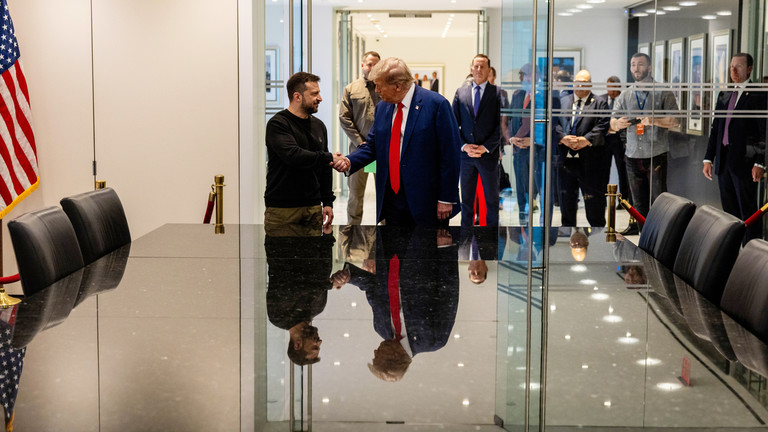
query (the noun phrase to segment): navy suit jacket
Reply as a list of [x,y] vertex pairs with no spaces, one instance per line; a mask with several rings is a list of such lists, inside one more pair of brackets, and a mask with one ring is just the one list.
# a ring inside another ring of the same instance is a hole
[[[564,131],[565,135],[583,136],[592,144],[592,148],[586,147],[573,153],[579,153],[580,157],[587,156],[598,151],[598,148],[603,148],[605,141],[605,136],[609,130],[610,120],[609,116],[600,117],[578,116],[574,117],[566,115],[564,116],[567,120],[566,124],[568,129]],[[582,113],[597,110],[605,112],[609,109],[606,101],[602,98],[590,93],[582,110]],[[573,105],[575,98],[573,94],[569,94],[561,97],[561,107],[566,111],[570,110]],[[569,151],[574,152],[566,146],[561,144],[559,146],[559,154],[560,162],[564,162]]]
[[[531,106],[524,107],[526,91],[522,90],[517,90],[513,93],[509,108],[518,112],[512,116],[508,117],[508,128],[510,137],[529,137],[530,133],[529,126],[531,110]],[[553,116],[551,123],[552,133],[552,146],[556,149],[557,144],[565,135],[560,116]],[[531,143],[531,146],[543,146],[546,141],[545,131],[542,125],[537,125],[537,143]],[[536,97],[536,110],[543,110],[546,108],[545,99],[547,93],[539,91]],[[559,95],[552,95],[551,102],[553,110],[559,110],[561,106]],[[513,145],[513,154],[523,150]],[[518,110],[524,110],[522,115]],[[537,118],[541,118],[540,114]]]
[[[765,144],[766,122],[764,118],[732,118],[729,127],[729,148],[727,160],[723,161],[721,157],[722,144],[726,119],[724,116],[715,118],[712,125],[707,148],[704,159],[713,161],[715,173],[719,175],[726,167],[734,172],[751,173],[752,166],[756,163],[764,166],[765,160]],[[767,110],[765,93],[745,89],[735,107],[735,111],[752,110]],[[722,91],[719,95],[715,110],[727,110],[731,92]]]
[[[501,130],[500,115],[502,103],[501,94],[496,86],[488,83],[482,95],[477,115],[475,117],[472,99],[473,86],[464,86],[457,89],[452,105],[454,114],[458,122],[461,140],[461,146],[468,143],[482,145],[489,151],[480,159],[490,158],[497,162],[498,158]],[[462,152],[462,157],[470,157]]]
[[[413,218],[417,225],[435,225],[437,221],[437,202],[441,201],[454,204],[451,216],[455,216],[460,210],[458,189],[460,140],[457,123],[448,101],[438,93],[416,86],[407,118],[405,130],[402,140],[400,163],[401,186],[406,192],[407,202]],[[364,144],[348,156],[351,163],[350,175],[373,161],[377,162],[376,188],[377,194],[377,221],[381,221],[381,215],[385,193],[389,178],[389,148],[394,108],[393,104],[382,101],[376,106],[374,123]]]

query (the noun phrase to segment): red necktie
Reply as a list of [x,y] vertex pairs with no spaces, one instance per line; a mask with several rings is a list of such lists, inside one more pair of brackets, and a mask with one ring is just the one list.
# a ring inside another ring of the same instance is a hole
[[390,183],[392,188],[395,193],[399,193],[400,181],[399,163],[400,157],[400,148],[401,128],[403,115],[402,112],[403,104],[399,103],[397,106],[397,112],[393,124],[391,135],[389,153],[389,169]]
[[399,260],[396,254],[390,259],[389,265],[388,282],[388,287],[390,307],[391,316],[394,329],[395,337],[398,340],[402,339],[401,332],[400,310],[399,287]]

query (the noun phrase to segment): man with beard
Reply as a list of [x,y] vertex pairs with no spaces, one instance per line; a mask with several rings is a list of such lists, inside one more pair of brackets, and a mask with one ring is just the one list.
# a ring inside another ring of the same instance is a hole
[[[350,140],[349,151],[353,152],[364,143],[374,121],[375,106],[381,99],[375,91],[375,85],[368,77],[371,70],[380,60],[379,54],[374,51],[370,51],[364,54],[361,69],[362,76],[345,87],[339,110],[339,119],[342,128]],[[363,201],[368,177],[368,173],[363,170],[348,176],[349,195],[347,209],[348,225],[361,225],[363,213]]]
[[[290,101],[289,107],[277,113],[267,124],[265,138],[268,154],[264,225],[268,235],[320,235],[323,226],[329,229],[333,219],[332,166],[341,155],[334,155],[328,151],[327,129],[321,121],[311,115],[317,112],[321,100],[318,76],[304,72],[298,72],[289,79],[286,86]],[[301,232],[282,232],[297,229]]]
[[[657,91],[652,88],[654,81],[650,74],[651,66],[649,56],[643,53],[636,53],[631,57],[630,70],[636,85],[621,93],[614,104],[614,117],[610,122],[611,130],[616,131],[627,130],[626,155],[626,167],[633,204],[642,215],[647,215],[652,203],[661,193],[666,191],[667,155],[669,148],[668,137],[669,133],[668,129],[677,125],[677,120],[673,117],[654,117],[652,112],[659,111],[669,113],[678,109],[673,93],[669,91]],[[627,235],[639,234],[636,222],[628,227],[622,234]]]

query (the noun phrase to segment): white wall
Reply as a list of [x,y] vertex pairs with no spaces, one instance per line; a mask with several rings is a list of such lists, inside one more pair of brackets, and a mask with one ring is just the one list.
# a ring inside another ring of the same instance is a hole
[[[554,48],[579,48],[583,50],[582,63],[581,67],[587,69],[591,72],[593,82],[605,82],[609,76],[616,75],[624,81],[628,65],[626,61],[627,39],[627,19],[622,9],[610,9],[602,11],[590,11],[574,16],[568,17],[556,16],[554,27]],[[604,89],[594,91],[598,93],[605,93]],[[594,27],[599,27],[599,31],[595,31]]]
[[[41,179],[39,189],[9,213],[7,220],[45,206],[58,205],[60,198],[93,189],[92,160],[98,160],[98,179],[104,179],[121,196],[134,239],[167,222],[201,222],[208,192],[215,174],[226,175],[225,223],[238,223],[238,21],[237,0],[218,1],[214,4],[201,0],[126,1],[93,1],[93,27],[89,0],[60,2],[41,0],[9,0],[9,8],[17,32],[30,93]],[[16,269],[11,246],[6,234],[4,261],[7,274]]]

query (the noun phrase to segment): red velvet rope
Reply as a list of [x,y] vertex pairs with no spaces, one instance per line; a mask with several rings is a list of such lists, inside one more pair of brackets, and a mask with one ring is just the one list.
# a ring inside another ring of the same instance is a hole
[[633,217],[642,225],[644,225],[645,221],[645,217],[636,210],[627,200],[621,198],[620,202],[621,204],[630,214]]
[[17,274],[9,276],[4,277],[0,277],[0,284],[7,284],[17,282],[20,280],[19,274],[17,272]]
[[210,223],[213,210],[215,201],[215,194],[210,192],[209,196],[205,213],[203,222],[204,224],[208,224]]
[[768,203],[766,203],[763,207],[756,212],[745,221],[745,226],[749,227],[755,223],[760,220],[764,213],[768,212]]

